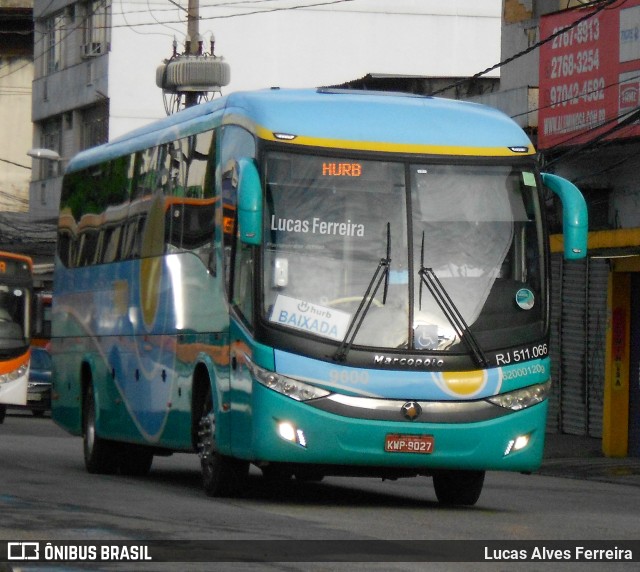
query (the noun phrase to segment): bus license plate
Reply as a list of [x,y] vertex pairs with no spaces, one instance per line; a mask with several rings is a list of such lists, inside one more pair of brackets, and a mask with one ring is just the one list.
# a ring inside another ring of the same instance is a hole
[[428,454],[433,453],[434,447],[434,437],[430,435],[411,435],[387,434],[385,440],[385,452],[392,452]]

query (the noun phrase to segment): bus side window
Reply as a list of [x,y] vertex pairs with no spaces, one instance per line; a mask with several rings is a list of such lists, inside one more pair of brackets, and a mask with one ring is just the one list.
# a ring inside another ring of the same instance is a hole
[[237,179],[235,167],[235,161],[230,161],[226,167],[222,174],[222,197],[223,219],[223,258],[225,274],[226,289],[229,300],[231,297],[232,255],[232,251],[234,243],[234,238],[237,232],[237,218],[236,214],[237,196]]
[[103,262],[106,263],[113,262],[119,259],[120,238],[122,229],[121,225],[116,227],[105,230],[105,245],[103,257]]
[[164,218],[164,238],[167,253],[190,252],[197,256],[213,276],[217,273],[215,250],[215,221],[216,205],[214,189],[210,184],[211,174],[215,160],[214,130],[204,132],[180,139],[169,147],[162,186],[165,199]]
[[221,144],[218,153],[218,164],[221,170],[220,177],[221,190],[219,195],[222,203],[222,226],[223,260],[227,294],[229,300],[233,299],[231,294],[233,269],[233,252],[237,230],[237,182],[236,161],[240,157],[255,158],[256,150],[255,140],[252,134],[240,127],[232,125],[222,127]]
[[236,236],[236,243],[233,278],[233,304],[238,308],[249,324],[253,321],[253,292],[254,276],[253,247],[244,243]]
[[145,218],[147,217],[141,215],[134,219],[129,226],[130,237],[129,235],[130,245],[129,258],[134,259],[140,258],[142,249],[143,236],[145,225]]

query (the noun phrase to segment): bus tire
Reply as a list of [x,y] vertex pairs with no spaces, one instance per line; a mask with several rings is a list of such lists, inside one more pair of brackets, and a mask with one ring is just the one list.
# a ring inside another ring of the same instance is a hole
[[120,457],[119,462],[120,474],[128,476],[143,476],[149,473],[153,460],[153,452],[146,447],[130,444],[120,444]]
[[207,495],[213,497],[233,497],[239,495],[244,489],[248,475],[249,463],[244,461],[216,453],[201,461],[203,487]]
[[437,499],[441,504],[448,505],[463,505],[470,506],[476,504],[480,496],[483,486],[485,475],[485,471],[448,470],[436,472],[433,476],[433,483]]
[[198,428],[198,439],[197,448],[201,460],[202,480],[204,490],[207,495],[213,497],[229,497],[236,496],[244,490],[248,476],[249,466],[248,462],[224,455],[217,451],[215,430],[216,424],[213,403],[209,389],[203,405],[203,411]]
[[89,383],[83,402],[83,415],[82,419],[83,427],[83,450],[86,470],[90,473],[95,474],[113,474],[117,472],[119,463],[117,457],[115,443],[101,438],[97,435],[96,428],[96,411],[94,394],[92,385]]
[[0,423],[1,425],[4,421],[6,414],[7,406],[4,404],[0,404]]

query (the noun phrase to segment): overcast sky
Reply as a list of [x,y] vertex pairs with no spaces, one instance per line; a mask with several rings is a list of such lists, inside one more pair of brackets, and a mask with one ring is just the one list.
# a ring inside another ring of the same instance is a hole
[[[268,0],[258,1],[200,0],[200,33],[207,47],[212,32],[216,41],[216,55],[224,57],[231,69],[231,82],[222,92],[271,87],[310,87],[339,84],[371,73],[425,76],[469,76],[496,63],[500,60],[500,30],[501,0]],[[178,51],[182,52],[187,29],[186,12],[166,0],[114,0],[112,45],[109,86],[114,119],[156,117],[163,109],[160,91],[155,84],[155,68],[171,54],[173,37],[179,41]],[[123,51],[117,47],[125,44],[134,46],[133,50]],[[129,103],[119,107],[118,100]],[[112,130],[121,131],[114,123]],[[124,90],[126,97],[117,97]],[[181,0],[185,8],[188,0]]]

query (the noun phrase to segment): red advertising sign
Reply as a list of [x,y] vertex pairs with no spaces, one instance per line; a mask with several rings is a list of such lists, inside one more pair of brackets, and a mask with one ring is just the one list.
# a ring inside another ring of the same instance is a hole
[[547,38],[561,30],[567,29],[540,48],[538,146],[541,150],[582,144],[600,136],[611,138],[623,138],[640,136],[640,123],[629,120],[629,114],[637,110],[640,96],[640,0],[622,0],[598,11],[596,7],[564,11],[543,16],[540,23],[540,38]]

